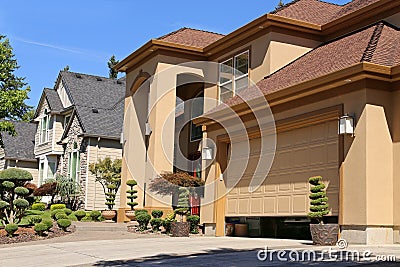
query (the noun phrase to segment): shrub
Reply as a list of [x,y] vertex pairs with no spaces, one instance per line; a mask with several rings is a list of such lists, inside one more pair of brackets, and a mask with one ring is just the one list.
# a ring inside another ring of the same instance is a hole
[[136,181],[132,179],[133,180],[129,180],[125,183],[130,187],[130,190],[127,190],[126,193],[128,194],[127,197],[128,201],[127,205],[130,206],[131,210],[134,210],[134,207],[138,205],[138,203],[134,201],[137,197],[137,190],[134,190],[133,187],[137,185],[137,183]]
[[72,210],[67,208],[63,209],[63,212],[67,215],[68,215],[72,214]]
[[53,221],[49,219],[44,219],[41,221],[41,225],[42,224],[46,225],[47,229],[46,227],[46,231],[50,230],[53,226]]
[[152,212],[152,216],[155,218],[161,218],[163,215],[163,211],[159,210],[153,210]]
[[165,227],[166,234],[169,234],[171,229],[171,223],[175,221],[176,221],[175,218],[175,213],[171,213],[166,216],[166,217],[162,222],[164,229]]
[[82,221],[80,220],[86,216],[86,212],[82,210],[79,210],[75,212],[74,213],[78,221]]
[[37,224],[35,223],[40,223],[42,221],[42,217],[39,215],[32,215],[34,216],[30,216],[28,220],[29,220],[29,224],[32,225]]
[[46,207],[46,204],[44,203],[33,203],[31,209],[34,210],[45,211]]
[[44,213],[43,211],[35,210],[26,210],[24,213],[24,215],[28,216],[31,215],[43,215]]
[[25,199],[15,199],[13,202],[14,206],[18,208],[19,209],[25,209],[29,207],[29,202]]
[[9,224],[5,226],[5,230],[11,238],[14,234],[18,229],[18,225],[16,224]]
[[9,168],[11,169],[7,169],[0,172],[0,180],[12,180],[25,181],[29,181],[33,180],[33,178],[31,174],[28,171],[16,168]]
[[55,218],[56,220],[63,219],[68,219],[68,217],[65,213],[61,212],[55,214]]
[[67,218],[72,221],[78,221],[78,220],[74,213],[69,214],[71,215],[67,215]]
[[143,213],[145,214],[148,214],[148,211],[144,209],[140,210],[135,210],[135,216],[139,216],[138,215]]
[[37,223],[36,225],[35,223],[34,229],[36,233],[40,236],[43,236],[45,231],[47,231],[49,229],[47,224],[43,223]]
[[67,219],[61,219],[57,220],[57,223],[60,228],[65,231],[67,231],[67,228],[71,225],[71,221]]
[[193,234],[197,234],[198,232],[198,224],[200,220],[200,217],[196,215],[192,215],[187,217],[187,220],[190,224],[190,232]]
[[153,232],[158,232],[159,230],[159,228],[162,224],[163,220],[159,218],[154,218],[150,220],[150,223],[152,227]]
[[310,213],[307,214],[310,219],[318,221],[318,223],[322,223],[323,219],[323,216],[327,215],[329,212],[329,205],[327,204],[328,198],[326,197],[325,186],[322,182],[322,177],[320,176],[315,176],[317,177],[313,177],[309,178],[309,182],[312,186],[310,190],[311,192],[309,196],[310,200]]
[[20,186],[21,187],[16,187],[14,190],[15,193],[20,196],[25,196],[29,194],[29,190],[27,188]]
[[147,228],[149,222],[151,218],[151,216],[147,213],[142,212],[137,215],[135,213],[136,219],[136,220],[139,224],[139,231],[145,231]]
[[94,210],[90,212],[90,218],[94,221],[99,221],[100,219],[99,217],[101,216],[101,212],[99,211]]
[[52,217],[55,221],[56,218],[56,216],[58,213],[62,213],[65,214],[63,210],[61,209],[58,209],[51,211],[51,219]]
[[52,206],[51,204],[50,210],[53,211],[59,209],[65,209],[66,207],[66,205],[64,204],[53,204]]

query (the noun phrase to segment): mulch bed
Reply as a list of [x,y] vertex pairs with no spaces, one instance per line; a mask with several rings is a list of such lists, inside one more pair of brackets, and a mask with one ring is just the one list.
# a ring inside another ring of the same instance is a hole
[[55,222],[53,226],[49,232],[48,231],[46,236],[37,236],[33,228],[34,227],[19,227],[19,228],[12,238],[7,236],[7,232],[3,229],[0,229],[0,244],[8,244],[26,242],[40,240],[48,239],[52,238],[59,237],[70,234],[74,232],[75,232],[76,228],[73,224],[67,229],[68,231],[66,232],[59,228]]

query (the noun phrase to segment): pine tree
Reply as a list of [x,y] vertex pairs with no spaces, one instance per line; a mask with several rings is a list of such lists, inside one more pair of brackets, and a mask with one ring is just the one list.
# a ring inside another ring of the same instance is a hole
[[285,5],[282,0],[280,0],[275,9],[276,10],[277,10],[284,7]]
[[[28,94],[30,90],[30,87],[24,87],[28,84],[24,82],[25,78],[16,76],[14,72],[19,68],[18,64],[8,39],[4,36],[0,34],[0,132],[8,132],[9,134],[16,135],[14,125],[6,120],[19,120],[23,117],[25,113],[32,108],[25,104],[25,100],[28,98]],[[2,145],[1,135],[0,137],[0,145]]]
[[109,78],[116,79],[118,74],[118,70],[117,72],[114,68],[115,65],[119,63],[118,59],[117,61],[114,55],[112,55],[108,62],[109,74]]

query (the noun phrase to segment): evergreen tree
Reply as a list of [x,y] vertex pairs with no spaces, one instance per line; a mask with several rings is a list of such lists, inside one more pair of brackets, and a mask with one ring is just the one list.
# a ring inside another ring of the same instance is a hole
[[63,70],[64,71],[69,71],[70,70],[70,66],[68,65],[66,65]]
[[[14,73],[19,67],[11,46],[8,39],[4,36],[0,34],[0,132],[7,132],[10,134],[15,135],[15,130],[13,124],[6,120],[20,120],[26,112],[30,110],[29,106],[25,104],[25,100],[27,99],[30,88],[29,87],[23,88],[27,85],[24,81],[25,77],[19,77]],[[2,144],[1,135],[0,137],[0,145]]]
[[275,9],[276,10],[277,10],[284,7],[285,5],[282,0],[280,0]]
[[116,79],[118,74],[118,70],[117,72],[114,68],[115,65],[119,63],[118,59],[117,61],[114,55],[112,55],[108,62],[109,74],[109,78]]

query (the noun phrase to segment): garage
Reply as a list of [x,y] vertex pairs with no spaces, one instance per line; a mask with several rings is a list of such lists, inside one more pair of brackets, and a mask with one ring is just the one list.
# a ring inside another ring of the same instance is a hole
[[[277,140],[275,156],[270,172],[260,187],[255,192],[249,192],[249,185],[259,160],[260,150],[260,138],[250,139],[250,156],[246,155],[241,158],[236,156],[230,163],[226,173],[226,180],[228,186],[230,173],[240,171],[235,169],[239,162],[248,161],[247,167],[242,177],[236,185],[227,190],[225,214],[228,220],[246,222],[250,225],[249,229],[251,235],[253,224],[253,235],[261,235],[262,229],[257,230],[257,222],[265,221],[268,225],[267,217],[274,218],[286,223],[291,221],[295,222],[298,217],[303,224],[309,209],[309,189],[308,178],[312,176],[321,175],[327,187],[327,193],[331,210],[331,216],[338,216],[339,210],[339,140],[337,126],[337,119],[333,118],[316,124],[309,123],[301,127],[285,127],[281,130],[277,123]],[[246,142],[236,143],[236,145],[246,147]],[[234,161],[238,161],[236,165]]]

